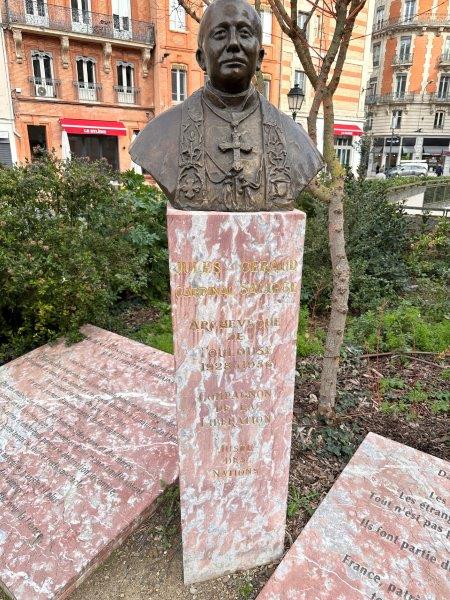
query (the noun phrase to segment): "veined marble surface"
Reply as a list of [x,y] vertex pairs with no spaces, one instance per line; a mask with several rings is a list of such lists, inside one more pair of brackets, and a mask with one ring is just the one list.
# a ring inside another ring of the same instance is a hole
[[19,600],[47,600],[67,597],[76,585],[103,560],[152,511],[154,501],[166,485],[172,483],[178,475],[172,356],[96,327],[87,326],[82,329],[86,339],[69,347],[62,342],[41,347],[0,368],[0,585],[10,597]]
[[175,349],[184,581],[189,584],[277,560],[283,553],[289,468],[295,367],[305,215],[299,211],[262,213],[200,212],[180,211],[168,207],[168,226],[172,304]]
[[448,600],[450,596],[450,463],[372,433],[369,433],[324,500],[314,514],[259,596],[257,600]]

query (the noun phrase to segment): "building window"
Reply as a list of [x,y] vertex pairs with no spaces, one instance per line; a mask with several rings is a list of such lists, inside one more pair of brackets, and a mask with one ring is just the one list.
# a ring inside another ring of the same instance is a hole
[[125,104],[136,104],[136,92],[134,80],[134,65],[130,63],[118,62],[117,65],[117,102]]
[[52,57],[49,53],[33,52],[32,57],[33,76],[32,79],[32,95],[39,97],[56,97],[56,83],[53,76],[53,70]]
[[98,87],[96,83],[95,70],[95,62],[92,58],[79,57],[76,59],[77,75],[77,80],[75,84],[78,89],[78,94],[79,100],[86,101],[97,101],[97,91]]
[[438,91],[438,99],[448,99],[450,95],[449,93],[450,91],[450,75],[441,75],[439,82]]
[[118,140],[118,136],[102,135],[88,135],[68,134],[71,155],[88,158],[91,160],[98,160],[105,159],[111,166],[114,170],[119,170]]
[[367,131],[371,131],[373,128],[373,113],[369,112],[368,114],[367,112],[366,123],[366,129]]
[[178,0],[169,0],[169,26],[171,30],[178,31],[186,31],[186,13],[184,8],[179,4]]
[[412,20],[412,19],[416,14],[416,0],[405,0],[404,13],[404,20],[407,22]]
[[112,2],[114,37],[121,39],[131,39],[131,11],[130,0],[112,0]]
[[45,153],[47,146],[46,126],[36,125],[27,125],[29,144],[32,159],[37,158]]
[[396,98],[400,99],[405,97],[406,85],[407,77],[406,73],[400,73],[396,75],[395,88],[395,98]]
[[185,100],[187,96],[187,70],[177,67],[173,67],[171,71],[172,79],[172,102],[180,102]]
[[383,6],[379,6],[376,11],[375,20],[376,29],[382,27],[384,20],[384,13],[385,7]]
[[369,80],[366,91],[367,99],[371,99],[375,98],[377,89],[377,77],[373,77],[369,79]]
[[306,83],[305,73],[301,70],[295,70],[294,75],[294,84],[298,84],[299,88],[305,93]]
[[262,43],[267,45],[272,43],[272,13],[269,11],[261,11],[260,14],[262,26]]
[[[297,25],[300,29],[304,29],[306,21],[310,13],[302,11],[298,11],[297,16]],[[307,33],[308,28],[307,26],[305,34],[306,33]]]
[[376,43],[378,44],[374,44],[372,49],[373,55],[373,65],[374,67],[378,67],[380,63],[380,59],[381,43]]
[[437,111],[435,112],[434,123],[434,129],[443,129],[444,127],[445,115],[445,111]]
[[446,60],[450,60],[450,36],[446,38],[443,50],[443,58]]
[[265,76],[263,76],[263,96],[268,100],[270,100],[270,86],[271,82],[269,77]]
[[25,19],[27,24],[39,26],[43,26],[48,25],[48,11],[47,4],[46,0],[25,0]]
[[92,16],[91,11],[90,0],[71,0],[72,30],[77,32],[92,33]]
[[11,149],[9,138],[0,137],[0,165],[7,167],[13,166],[13,164]]
[[402,36],[400,39],[398,57],[400,61],[407,61],[410,59],[411,51],[411,36]]
[[352,136],[336,136],[334,140],[334,144],[336,155],[341,165],[345,166],[349,166],[351,164],[352,142]]
[[402,114],[403,110],[393,110],[392,114],[391,127],[392,128],[397,129],[401,128]]

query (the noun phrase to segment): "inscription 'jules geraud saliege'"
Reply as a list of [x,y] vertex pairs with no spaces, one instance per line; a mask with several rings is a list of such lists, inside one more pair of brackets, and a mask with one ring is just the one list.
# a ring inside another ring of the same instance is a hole
[[260,70],[264,55],[261,21],[254,8],[242,0],[216,0],[206,9],[200,24],[196,56],[198,63],[209,79],[208,83],[182,103],[153,119],[137,137],[130,151],[133,161],[146,169],[154,178],[168,197],[175,208],[186,210],[238,211],[260,211],[293,210],[295,198],[323,166],[320,154],[302,127],[277,109],[255,90],[251,82],[256,70]]

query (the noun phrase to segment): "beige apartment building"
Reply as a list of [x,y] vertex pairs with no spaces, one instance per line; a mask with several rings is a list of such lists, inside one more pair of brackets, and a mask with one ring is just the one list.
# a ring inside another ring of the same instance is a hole
[[1,11],[0,13],[0,165],[6,166],[10,166],[17,160],[15,138],[14,116],[9,76],[9,72],[3,27],[1,23]]
[[[334,97],[335,117],[335,149],[341,163],[350,167],[355,174],[361,158],[361,137],[364,131],[365,117],[364,101],[365,97],[365,85],[371,62],[370,32],[372,28],[373,0],[369,0],[357,18],[340,83]],[[305,93],[305,100],[298,119],[306,128],[306,121],[313,99],[313,91],[303,71],[301,64],[290,40],[284,38],[283,43],[284,56],[282,81],[284,93],[280,94],[280,107],[287,113],[289,112],[286,92],[297,82]],[[308,41],[313,49],[312,55],[316,63],[324,56],[334,30],[334,20],[317,12],[309,22],[307,28]],[[306,0],[299,0],[298,24],[302,26],[312,4]],[[323,119],[320,115],[318,122],[318,144],[320,150],[323,146]]]
[[426,160],[431,168],[435,168],[439,163],[443,166],[445,175],[450,173],[450,0],[375,0],[372,39],[372,67],[366,93],[367,127],[372,145],[369,162],[369,173],[374,173],[378,166],[386,169],[399,163],[403,160]]

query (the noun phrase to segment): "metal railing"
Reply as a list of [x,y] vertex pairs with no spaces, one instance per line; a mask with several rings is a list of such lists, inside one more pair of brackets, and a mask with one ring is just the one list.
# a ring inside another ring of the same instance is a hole
[[450,52],[447,52],[440,55],[438,60],[438,64],[446,65],[450,65]]
[[125,86],[121,86],[115,85],[114,88],[116,95],[117,102],[121,104],[138,104],[138,98],[140,90],[137,88]]
[[78,92],[78,99],[81,101],[96,102],[101,100],[101,94],[102,88],[101,84],[95,83],[82,82],[74,81],[73,83]]
[[150,22],[139,21],[131,19],[121,19],[116,15],[110,15],[80,10],[48,3],[43,0],[8,0],[2,9],[4,21],[8,26],[15,25],[27,25],[42,28],[46,28],[64,32],[82,33],[88,35],[115,40],[134,41],[147,44],[153,46],[155,42],[154,24]]
[[408,54],[401,55],[397,55],[393,57],[392,64],[394,66],[401,66],[412,65],[413,60],[412,59],[412,53],[408,53]]
[[410,103],[414,101],[421,94],[412,93],[408,93],[393,93],[378,95],[372,95],[366,97],[366,104],[370,105],[373,104],[389,104],[393,103],[397,104],[402,103]]
[[431,101],[434,101],[442,103],[449,103],[450,101],[450,89],[449,91],[443,92],[437,92],[429,95]]
[[372,33],[375,33],[394,28],[402,28],[430,26],[435,27],[450,27],[450,18],[447,16],[443,16],[433,15],[431,13],[426,13],[409,17],[401,16],[394,18],[384,20],[373,25]]
[[30,87],[30,95],[39,98],[55,98],[59,97],[59,92],[60,80],[51,79],[39,77],[29,77]]

